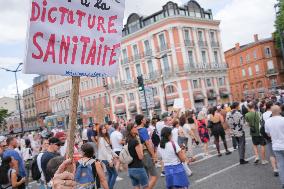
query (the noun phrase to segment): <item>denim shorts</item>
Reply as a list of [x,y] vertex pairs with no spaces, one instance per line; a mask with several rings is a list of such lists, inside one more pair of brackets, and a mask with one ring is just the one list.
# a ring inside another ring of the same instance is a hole
[[134,187],[141,186],[143,188],[147,187],[149,183],[149,180],[145,169],[143,168],[129,168],[128,170],[129,176],[131,180],[131,182],[133,186]]

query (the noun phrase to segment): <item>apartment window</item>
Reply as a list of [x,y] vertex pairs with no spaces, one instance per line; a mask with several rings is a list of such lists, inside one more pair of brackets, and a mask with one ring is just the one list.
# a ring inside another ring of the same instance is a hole
[[188,51],[188,56],[190,65],[194,65],[193,51]]
[[214,51],[214,57],[215,63],[218,63],[219,62],[218,51]]
[[122,97],[117,97],[117,101],[116,99],[117,104],[122,104],[123,102],[123,101]]
[[184,37],[186,41],[189,41],[190,39],[190,32],[187,28],[185,31],[184,29]]
[[136,58],[139,54],[138,48],[136,44],[134,45],[133,46],[134,55]]
[[193,87],[194,89],[198,89],[199,88],[199,84],[198,80],[193,80],[192,83],[193,83]]
[[274,69],[274,65],[272,60],[271,60],[267,62],[267,66],[268,70],[270,70]]
[[129,81],[130,80],[131,80],[130,68],[129,70],[129,68],[125,68],[126,79]]
[[252,70],[252,68],[250,66],[248,69],[249,76],[252,76],[253,75]]
[[170,69],[169,65],[168,58],[166,55],[165,58],[164,56],[162,60],[164,68],[165,71],[169,71]]
[[146,53],[150,51],[151,50],[149,40],[145,40],[144,43]]
[[203,32],[202,31],[198,31],[198,40],[200,41],[204,41],[203,38]]
[[240,64],[243,64],[243,58],[244,57],[240,56]]
[[255,49],[253,53],[254,60],[258,59],[257,58],[257,51]]
[[215,32],[211,31],[210,34],[210,38],[212,42],[213,42],[217,41],[215,39]]
[[207,87],[211,87],[212,86],[212,82],[210,78],[206,79],[206,81]]
[[260,70],[258,63],[256,66],[255,64],[255,70],[256,74],[259,74]]
[[167,86],[166,91],[167,94],[170,94],[175,93],[175,89],[174,86],[170,85],[171,86]]
[[271,53],[270,47],[266,47],[265,50],[265,56],[267,57],[271,57],[272,56]]
[[203,50],[202,53],[202,58],[203,64],[206,64],[207,62],[207,56],[206,51]]
[[277,85],[277,80],[275,78],[270,80],[271,87],[276,87]]
[[242,69],[242,76],[245,77],[246,75],[246,70],[244,69]]
[[158,89],[155,87],[152,88],[153,94],[154,96],[158,96]]
[[149,73],[153,73],[154,71],[153,63],[152,60],[148,60],[147,62]]
[[219,86],[224,86],[225,84],[225,79],[223,77],[218,79],[219,83]]
[[125,49],[122,50],[123,59],[124,61],[127,60],[127,50]]
[[129,99],[130,101],[134,101],[135,99],[134,93],[129,93]]
[[246,62],[249,63],[250,61],[250,55],[248,53],[246,56]]
[[165,39],[164,34],[160,34],[159,36],[160,46],[161,48],[165,48],[166,47],[166,43]]
[[143,75],[142,74],[141,68],[140,64],[136,64],[136,68],[137,76]]

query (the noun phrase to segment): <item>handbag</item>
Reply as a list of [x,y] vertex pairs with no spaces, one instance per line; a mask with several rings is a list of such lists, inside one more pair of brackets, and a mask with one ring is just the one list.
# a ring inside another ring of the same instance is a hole
[[[181,162],[181,164],[182,164],[185,171],[187,175],[187,176],[191,176],[192,174],[192,172],[189,167],[187,163],[185,162]],[[174,149],[175,153],[179,159],[178,153],[176,151],[176,146],[174,142],[172,141],[170,141]]]

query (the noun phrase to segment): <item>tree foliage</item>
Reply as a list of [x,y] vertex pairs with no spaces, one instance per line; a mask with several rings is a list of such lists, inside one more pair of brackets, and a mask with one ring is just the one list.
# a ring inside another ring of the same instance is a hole
[[274,36],[276,40],[276,44],[278,49],[281,49],[281,45],[280,36],[281,34],[283,39],[284,37],[284,7],[284,0],[278,0],[278,8],[276,9],[277,11],[277,17],[275,23],[276,31],[274,35]]
[[5,119],[11,115],[9,114],[7,109],[0,109],[0,128],[2,128],[2,129],[6,126],[6,122]]

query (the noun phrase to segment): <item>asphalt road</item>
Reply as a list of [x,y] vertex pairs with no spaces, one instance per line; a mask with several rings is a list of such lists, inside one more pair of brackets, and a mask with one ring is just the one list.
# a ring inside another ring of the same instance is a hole
[[[274,177],[270,164],[264,165],[254,165],[253,161],[254,157],[252,147],[252,143],[250,137],[247,137],[246,152],[246,158],[250,160],[250,163],[246,165],[239,165],[239,160],[238,151],[234,151],[231,155],[227,156],[223,154],[223,157],[218,157],[215,149],[211,141],[211,145],[209,146],[210,156],[206,158],[203,158],[202,150],[200,146],[194,148],[194,154],[197,154],[197,161],[189,166],[193,172],[193,174],[190,178],[190,189],[280,189],[280,182],[278,177]],[[127,173],[119,173],[119,177],[124,179],[116,182],[115,189],[123,189],[132,188],[130,181],[131,180],[127,177]],[[157,184],[155,188],[158,189],[165,189],[165,179],[162,177],[160,177]],[[32,184],[32,189],[38,188],[38,184]],[[228,144],[230,148],[233,145],[228,137]],[[222,143],[220,147],[223,147]]]

